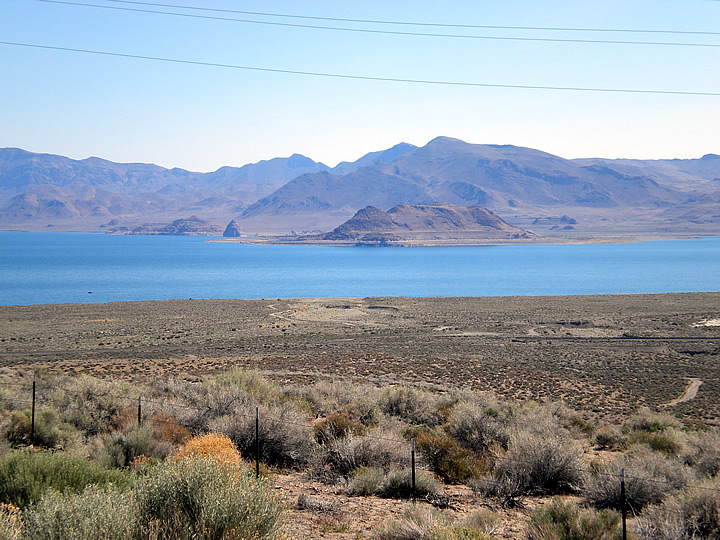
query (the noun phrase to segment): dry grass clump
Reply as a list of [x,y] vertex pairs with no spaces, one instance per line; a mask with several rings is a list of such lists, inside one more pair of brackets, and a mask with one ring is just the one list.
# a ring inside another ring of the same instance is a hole
[[24,527],[19,510],[19,509],[10,504],[0,503],[0,538],[7,540],[19,540],[22,535]]
[[39,402],[51,401],[56,409],[61,413],[63,421],[72,424],[89,437],[106,432],[123,410],[127,408],[129,402],[136,401],[141,389],[126,382],[97,379],[89,376],[59,377],[45,381],[45,384],[38,384],[38,398]]
[[172,456],[175,460],[198,457],[204,457],[215,461],[219,464],[223,465],[239,467],[242,463],[241,454],[227,435],[212,433],[192,438],[174,452]]
[[281,392],[277,385],[263,376],[259,370],[254,369],[238,368],[236,367],[219,375],[213,379],[216,384],[223,388],[234,390],[241,390],[245,393],[253,398],[259,403],[270,403],[279,400],[281,396]]
[[315,423],[313,428],[316,441],[321,444],[324,444],[331,440],[347,437],[351,435],[361,435],[366,431],[366,427],[358,420],[352,417],[351,413],[348,410],[332,413],[325,418],[321,419]]
[[554,498],[551,502],[539,508],[532,513],[527,533],[528,540],[610,540],[623,538],[619,527],[620,519],[620,514],[614,511],[606,509],[597,512],[590,509],[583,510],[573,503]]
[[376,467],[386,471],[406,467],[410,461],[410,454],[409,443],[399,439],[394,432],[376,431],[365,435],[328,439],[320,450],[322,464],[335,474],[341,476],[346,476],[356,469],[364,467]]
[[660,454],[637,448],[632,451],[618,456],[605,465],[597,467],[592,473],[586,485],[585,495],[597,508],[607,508],[622,509],[620,473],[624,469],[625,481],[625,494],[628,507],[634,513],[638,513],[646,506],[659,503],[685,486],[689,478],[689,471],[680,461]]
[[416,471],[415,480],[415,490],[413,491],[411,468],[393,471],[386,474],[383,470],[375,467],[363,467],[356,470],[346,489],[346,493],[351,496],[365,496],[374,495],[385,498],[408,499],[412,497],[423,498],[429,495],[437,495],[442,493],[441,486],[433,476],[423,471]]
[[462,446],[475,452],[487,452],[491,446],[498,446],[506,448],[510,437],[508,426],[508,412],[494,399],[495,403],[462,401],[455,405],[449,416],[448,431],[457,441]]
[[417,425],[436,426],[442,421],[437,406],[438,399],[436,395],[406,386],[394,386],[381,389],[378,399],[378,405],[384,414],[397,417],[411,424]]
[[647,508],[637,521],[636,527],[640,538],[651,540],[704,539],[720,539],[720,480],[707,480],[696,487],[687,487],[667,499],[663,504]]
[[183,395],[177,397],[181,399],[183,407],[178,409],[177,416],[181,424],[186,426],[194,433],[212,431],[217,431],[210,426],[217,419],[229,416],[237,416],[254,414],[256,403],[253,397],[240,388],[219,386],[212,381],[206,381],[199,385],[188,386]]
[[685,463],[693,468],[697,476],[701,478],[718,477],[720,474],[720,434],[716,431],[708,432],[695,432],[689,439],[687,446],[687,450],[683,457]]
[[489,512],[478,512],[463,520],[457,521],[433,508],[425,505],[414,505],[405,507],[402,517],[397,520],[391,520],[382,524],[375,529],[373,537],[379,540],[458,540],[464,539],[490,540],[495,528],[496,517]]

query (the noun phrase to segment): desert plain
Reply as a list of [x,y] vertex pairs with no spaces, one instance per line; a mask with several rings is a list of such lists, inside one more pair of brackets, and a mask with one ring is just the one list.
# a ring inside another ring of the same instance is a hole
[[91,304],[0,306],[0,364],[3,380],[35,370],[149,381],[171,376],[194,378],[238,366],[255,368],[277,382],[309,382],[326,379],[375,384],[411,384],[442,392],[454,389],[489,390],[505,398],[561,401],[600,418],[629,414],[643,406],[669,412],[692,424],[720,425],[720,293],[542,297],[266,299],[258,300],[192,300]]

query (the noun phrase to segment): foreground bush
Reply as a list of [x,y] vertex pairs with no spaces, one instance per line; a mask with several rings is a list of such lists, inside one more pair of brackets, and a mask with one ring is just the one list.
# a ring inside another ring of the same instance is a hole
[[720,481],[707,481],[696,487],[689,487],[672,496],[661,505],[649,507],[643,513],[638,520],[637,527],[640,537],[644,539],[670,540],[689,539],[720,539]]
[[598,508],[607,508],[622,509],[620,473],[624,469],[625,478],[625,493],[627,505],[632,512],[638,513],[647,505],[660,503],[668,496],[678,491],[687,483],[688,473],[684,466],[677,461],[655,453],[635,452],[617,457],[608,464],[597,469],[588,481],[585,492],[588,499]]
[[112,483],[121,487],[130,485],[130,479],[128,475],[116,470],[108,470],[77,456],[65,453],[18,451],[0,457],[0,502],[7,503],[22,508],[38,501],[49,490],[79,492],[92,484],[105,484]]
[[0,503],[0,538],[7,540],[19,540],[23,531],[23,524],[21,519],[19,510],[15,507],[4,503]]
[[206,435],[195,437],[188,441],[173,454],[175,460],[193,457],[204,457],[213,460],[221,465],[240,467],[242,462],[240,453],[230,439],[226,435],[210,433]]
[[138,522],[143,534],[155,538],[189,539],[252,538],[271,538],[277,536],[281,507],[272,494],[271,486],[262,480],[257,480],[249,474],[242,474],[238,468],[204,458],[189,458],[176,461],[170,460],[151,468],[145,476],[139,478],[135,491],[135,502]]
[[[304,414],[293,403],[285,403],[275,407],[260,406],[259,411],[260,417],[259,430],[260,452],[260,461],[268,465],[284,467],[299,467],[307,465],[316,454],[317,444],[314,439],[313,432]],[[225,434],[231,439],[244,457],[255,458],[255,411],[253,407],[252,411],[246,410],[242,415],[226,416],[210,424],[212,431]]]
[[498,460],[492,478],[478,487],[487,494],[500,498],[506,505],[512,505],[515,499],[526,495],[575,493],[580,489],[584,482],[583,467],[578,450],[570,443],[559,437],[522,432],[513,436],[507,454]]
[[609,540],[622,538],[622,534],[619,528],[620,515],[616,512],[607,509],[597,512],[590,510],[581,510],[577,505],[554,498],[553,501],[539,508],[532,513],[527,536],[528,540]]
[[63,540],[67,539],[88,540],[102,539],[121,540],[138,537],[139,528],[134,506],[132,493],[113,486],[90,486],[81,493],[69,493],[47,492],[39,502],[32,506],[23,514],[26,530],[24,537],[33,540]]

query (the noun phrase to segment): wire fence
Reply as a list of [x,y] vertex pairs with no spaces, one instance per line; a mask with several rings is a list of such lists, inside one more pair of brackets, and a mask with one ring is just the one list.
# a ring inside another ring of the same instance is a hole
[[[198,426],[203,422],[191,423],[184,423],[177,418],[179,410],[203,414],[213,414],[218,412],[217,408],[205,403],[179,403],[172,398],[162,399],[140,395],[130,396],[117,393],[110,390],[99,392],[95,389],[91,391],[73,391],[66,388],[53,388],[49,386],[42,389],[42,394],[49,397],[45,401],[52,405],[52,392],[57,391],[81,401],[89,401],[112,397],[115,414],[122,413],[126,422],[131,419],[141,426],[146,425],[154,426],[166,424],[186,428],[189,433],[197,435],[204,431]],[[623,527],[625,527],[627,513],[637,514],[626,500],[626,485],[638,482],[675,487],[675,483],[656,478],[631,475],[626,474],[622,467],[617,473],[587,468],[582,471],[584,475],[592,475],[616,480],[620,490]],[[30,443],[34,444],[36,440],[36,418],[39,408],[38,397],[39,391],[37,380],[30,383],[3,382],[3,386],[26,392],[26,397],[4,398],[14,407],[23,406],[30,409]],[[366,433],[361,436],[369,440],[383,441],[407,446],[408,467],[411,473],[411,498],[415,501],[417,489],[416,482],[419,462],[421,471],[432,475],[431,470],[416,458],[416,438],[387,437]],[[254,442],[250,445],[254,454],[244,456],[255,462],[255,475],[260,476],[260,465],[262,461],[262,438],[260,434],[260,428],[263,422],[269,420],[260,415],[260,406],[251,407],[246,413],[238,411],[234,404],[230,404],[233,417],[246,419],[255,423]],[[289,426],[302,428],[313,434],[318,426],[310,422],[297,422],[271,417],[272,426]],[[498,456],[504,463],[513,465],[519,468],[535,466],[532,462],[514,459],[507,456]],[[720,493],[720,489],[691,483],[683,483],[683,487]],[[483,479],[483,484],[501,486],[500,482],[490,476]],[[684,515],[680,512],[666,509],[667,513]]]

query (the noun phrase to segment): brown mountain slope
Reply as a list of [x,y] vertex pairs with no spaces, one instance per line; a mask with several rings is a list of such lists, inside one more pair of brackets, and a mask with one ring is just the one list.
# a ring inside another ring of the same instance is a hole
[[538,238],[536,234],[510,225],[482,206],[458,206],[447,204],[434,204],[432,205],[398,205],[387,211],[369,206],[357,212],[355,216],[329,233],[322,236],[323,240],[349,242],[364,244],[405,244],[460,243],[476,243],[484,241],[513,240],[530,240]]

